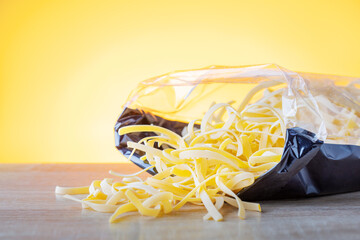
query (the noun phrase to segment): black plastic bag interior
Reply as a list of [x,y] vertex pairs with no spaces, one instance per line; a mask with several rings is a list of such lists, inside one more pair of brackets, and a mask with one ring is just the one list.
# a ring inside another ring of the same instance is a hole
[[[238,195],[241,199],[251,201],[290,198],[295,198],[312,197],[325,195],[342,193],[360,190],[360,146],[341,144],[332,144],[326,143],[316,138],[315,134],[302,128],[294,127],[286,130],[286,140],[281,160],[278,164],[256,180],[252,185],[240,191]],[[117,131],[122,127],[132,125],[151,124],[164,127],[179,134],[187,123],[168,120],[144,111],[129,108],[125,108],[119,118],[115,126],[115,140],[117,149],[122,152],[124,156],[129,157],[132,150],[127,148],[127,141],[132,141],[137,142],[143,138],[155,134],[149,133],[133,133],[120,136]],[[136,151],[130,159],[134,163],[142,168],[151,166],[140,159],[141,153]],[[155,170],[147,170],[151,174],[156,174]]]

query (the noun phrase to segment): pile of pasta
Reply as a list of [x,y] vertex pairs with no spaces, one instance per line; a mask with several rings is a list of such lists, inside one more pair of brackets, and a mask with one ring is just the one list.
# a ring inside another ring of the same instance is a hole
[[[155,217],[181,209],[186,204],[192,204],[205,206],[207,213],[203,219],[219,221],[224,220],[220,210],[226,203],[238,208],[237,215],[244,220],[246,210],[253,211],[262,211],[259,204],[242,201],[236,193],[253,184],[255,179],[267,172],[279,162],[283,152],[285,127],[281,107],[282,89],[271,90],[266,84],[251,91],[237,109],[233,108],[231,103],[223,103],[213,104],[202,119],[196,119],[190,122],[180,135],[162,127],[150,125],[140,125],[126,126],[119,129],[120,135],[138,132],[153,132],[155,136],[146,137],[137,142],[128,141],[128,147],[143,154],[141,158],[152,166],[132,175],[125,175],[110,171],[118,180],[109,178],[93,181],[90,186],[76,188],[56,187],[56,193],[81,203],[83,208],[88,208],[100,212],[111,212],[110,222],[116,221],[129,212],[138,212],[142,215]],[[261,99],[254,103],[248,104],[251,97],[262,88],[266,88]],[[158,173],[143,180],[136,175],[153,168]],[[74,194],[89,194],[86,198],[80,200],[72,196]]]

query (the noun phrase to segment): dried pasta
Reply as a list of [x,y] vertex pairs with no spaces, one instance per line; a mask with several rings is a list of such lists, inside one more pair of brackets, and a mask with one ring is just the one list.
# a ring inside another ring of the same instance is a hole
[[[256,203],[244,202],[235,193],[253,184],[256,178],[267,172],[280,161],[284,144],[285,127],[281,107],[282,90],[273,90],[268,87],[277,85],[273,83],[266,83],[257,87],[247,95],[237,110],[227,103],[219,103],[212,106],[201,120],[193,120],[183,129],[182,136],[160,126],[142,125],[127,126],[120,128],[119,135],[135,132],[155,132],[156,136],[147,137],[137,142],[128,141],[128,148],[144,153],[141,159],[150,163],[152,168],[156,170],[157,174],[144,180],[136,176],[150,168],[145,169],[134,174],[126,175],[110,171],[110,174],[121,179],[117,180],[107,178],[93,181],[89,187],[72,188],[56,187],[55,193],[63,195],[67,198],[81,203],[83,208],[88,208],[96,211],[113,213],[109,221],[114,222],[128,212],[138,212],[142,215],[155,217],[178,210],[186,204],[203,205],[207,211],[204,220],[212,219],[216,221],[224,220],[220,210],[226,203],[238,208],[237,216],[244,220],[247,211],[261,211],[260,205]],[[258,102],[248,104],[255,92],[266,88],[262,97]],[[82,200],[69,196],[75,194],[89,194]]]

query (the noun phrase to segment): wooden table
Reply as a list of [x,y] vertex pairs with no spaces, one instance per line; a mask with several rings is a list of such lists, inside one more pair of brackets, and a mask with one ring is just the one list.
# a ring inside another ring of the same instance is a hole
[[80,204],[55,195],[54,190],[56,185],[69,186],[77,186],[88,185],[92,180],[107,177],[110,169],[127,173],[137,171],[137,167],[130,164],[61,164],[27,165],[1,164],[0,169],[0,239],[145,239],[299,239],[360,239],[360,192],[308,199],[298,200],[266,201],[262,202],[263,213],[247,212],[247,220],[241,220],[236,217],[236,210],[228,205],[223,211],[225,220],[221,222],[205,221],[201,220],[206,211],[187,207],[183,211],[175,212],[170,215],[155,219],[138,215],[132,215],[115,224],[109,224],[108,219],[111,214],[94,212],[90,210],[82,210]]

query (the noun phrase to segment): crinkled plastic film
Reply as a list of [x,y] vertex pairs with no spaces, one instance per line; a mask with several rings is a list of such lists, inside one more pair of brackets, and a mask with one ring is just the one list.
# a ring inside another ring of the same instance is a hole
[[312,132],[320,139],[330,143],[342,143],[360,145],[360,79],[347,77],[293,72],[273,64],[268,65],[262,65],[239,67],[232,67],[214,66],[202,69],[173,72],[141,82],[128,99],[125,108],[136,109],[158,116],[167,120],[182,122],[188,122],[194,119],[201,119],[210,106],[215,103],[230,103],[235,109],[244,108],[240,104],[248,93],[255,87],[261,84],[262,86],[250,100],[249,104],[255,102],[261,98],[265,91],[282,91],[282,111],[286,128],[300,127]]

